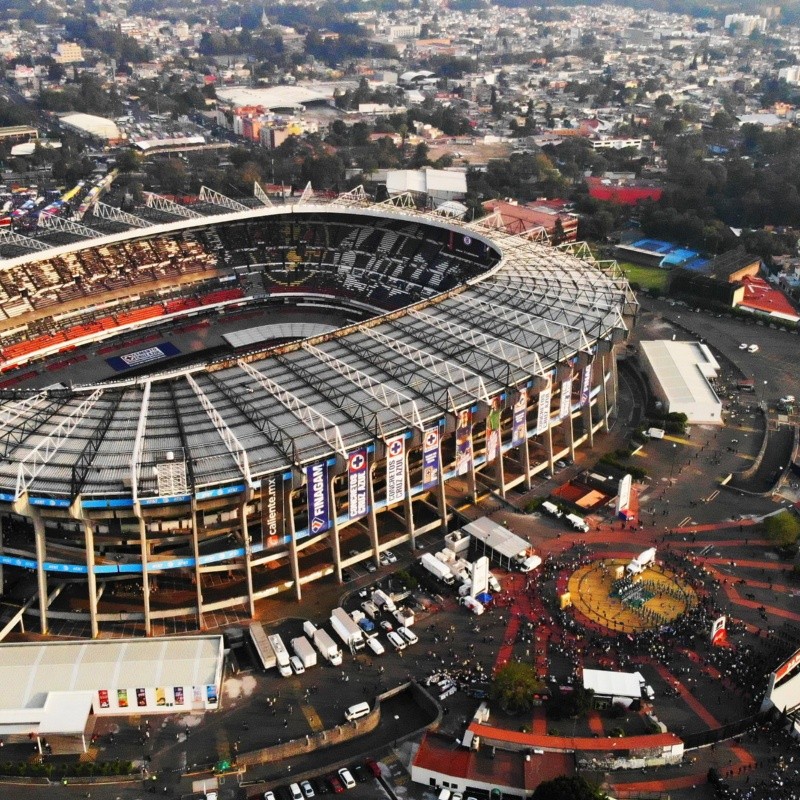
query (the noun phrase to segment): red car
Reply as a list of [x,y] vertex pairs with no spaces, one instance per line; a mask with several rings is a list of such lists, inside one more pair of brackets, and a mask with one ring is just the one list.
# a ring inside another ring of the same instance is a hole
[[337,775],[332,774],[328,776],[327,775],[326,780],[329,786],[333,793],[337,794],[345,792],[344,787]]
[[371,772],[373,776],[377,778],[381,776],[381,772],[380,767],[376,761],[371,758],[367,758],[365,761],[366,768]]

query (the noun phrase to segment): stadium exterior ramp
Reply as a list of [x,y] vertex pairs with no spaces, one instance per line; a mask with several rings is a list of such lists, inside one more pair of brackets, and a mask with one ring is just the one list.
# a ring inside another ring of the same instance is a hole
[[[529,239],[391,204],[371,205],[357,192],[340,201],[264,208],[178,222],[60,248],[59,253],[78,254],[88,248],[135,246],[157,249],[180,238],[224,243],[214,257],[228,282],[238,246],[267,288],[265,297],[284,303],[311,298],[370,310],[372,318],[333,332],[223,360],[99,384],[35,392],[5,391],[0,409],[0,518],[3,524],[0,558],[6,583],[20,569],[36,573],[40,629],[46,633],[56,620],[84,617],[92,637],[130,622],[147,635],[164,630],[169,618],[204,629],[208,613],[228,608],[253,617],[257,600],[289,590],[299,599],[305,585],[365,559],[378,560],[381,551],[431,530],[445,530],[452,507],[491,489],[501,495],[543,473],[609,428],[617,393],[615,346],[623,341],[638,309],[632,292],[613,264],[600,264]],[[262,244],[276,224],[290,244]],[[18,265],[48,256],[38,252],[14,261]]]

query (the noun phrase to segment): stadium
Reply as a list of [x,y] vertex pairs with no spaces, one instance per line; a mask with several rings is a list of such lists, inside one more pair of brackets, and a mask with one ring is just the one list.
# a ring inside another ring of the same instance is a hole
[[454,508],[483,494],[531,488],[531,480],[608,430],[618,396],[614,348],[624,340],[637,311],[635,297],[614,263],[596,262],[586,247],[555,248],[531,236],[508,235],[488,220],[466,223],[440,212],[420,212],[402,197],[374,205],[359,191],[321,200],[308,191],[284,205],[251,208],[214,194],[202,211],[151,196],[147,206],[161,218],[110,212],[99,203],[84,225],[47,222],[55,241],[3,233],[0,270],[0,560],[5,598],[14,597],[16,620],[29,613],[41,631],[91,636],[203,629],[216,611],[254,617],[256,601],[284,592],[299,599],[313,582],[331,575],[341,583],[343,569],[432,530],[445,530]]

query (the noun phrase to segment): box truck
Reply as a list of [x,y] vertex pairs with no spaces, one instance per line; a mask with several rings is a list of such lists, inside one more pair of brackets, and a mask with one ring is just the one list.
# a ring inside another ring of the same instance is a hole
[[331,625],[334,631],[341,639],[348,649],[355,651],[361,650],[365,646],[364,635],[361,629],[343,608],[337,607],[332,610],[330,620]]
[[337,666],[341,665],[342,661],[342,655],[341,651],[328,633],[323,629],[315,629],[313,636],[313,641],[315,646],[322,657],[332,665]]
[[424,569],[441,581],[448,585],[452,585],[455,579],[448,565],[444,563],[429,553],[424,553],[420,559],[420,562]]
[[292,671],[290,663],[290,656],[280,636],[276,634],[268,635],[269,642],[275,654],[279,671],[282,677],[287,677],[292,675]]
[[295,654],[301,661],[305,669],[307,669],[317,664],[317,654],[308,639],[304,635],[291,640],[290,644]]

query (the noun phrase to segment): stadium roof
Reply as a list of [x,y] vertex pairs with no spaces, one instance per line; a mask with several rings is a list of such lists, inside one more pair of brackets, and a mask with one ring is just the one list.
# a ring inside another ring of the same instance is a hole
[[241,87],[221,88],[217,90],[217,97],[221,100],[229,103],[235,107],[250,106],[261,106],[266,109],[295,108],[301,107],[307,103],[333,100],[333,93],[336,86],[331,84],[330,92],[324,92],[303,86],[276,86],[265,88],[255,88]]
[[121,138],[121,132],[114,121],[99,116],[81,113],[71,113],[60,117],[61,123],[95,137],[108,140],[116,140]]
[[359,231],[418,225],[446,231],[449,237],[499,256],[496,266],[448,291],[388,314],[372,307],[376,317],[340,333],[327,334],[284,348],[280,354],[263,352],[138,378],[58,390],[6,392],[0,410],[0,437],[5,456],[0,463],[0,499],[10,501],[27,494],[43,504],[67,504],[79,494],[84,501],[158,504],[237,492],[271,474],[300,473],[305,465],[325,459],[341,459],[358,447],[375,445],[378,459],[389,436],[420,430],[452,417],[455,410],[471,407],[520,386],[540,387],[549,371],[570,363],[575,370],[589,362],[598,348],[625,335],[624,315],[635,314],[637,303],[628,285],[614,267],[583,261],[566,251],[482,227],[479,221],[465,226],[434,215],[388,205],[370,206],[342,200],[330,204],[308,202],[191,219],[64,246],[47,253],[10,260],[8,265],[129,241],[275,216],[287,216],[322,223],[332,216]]

